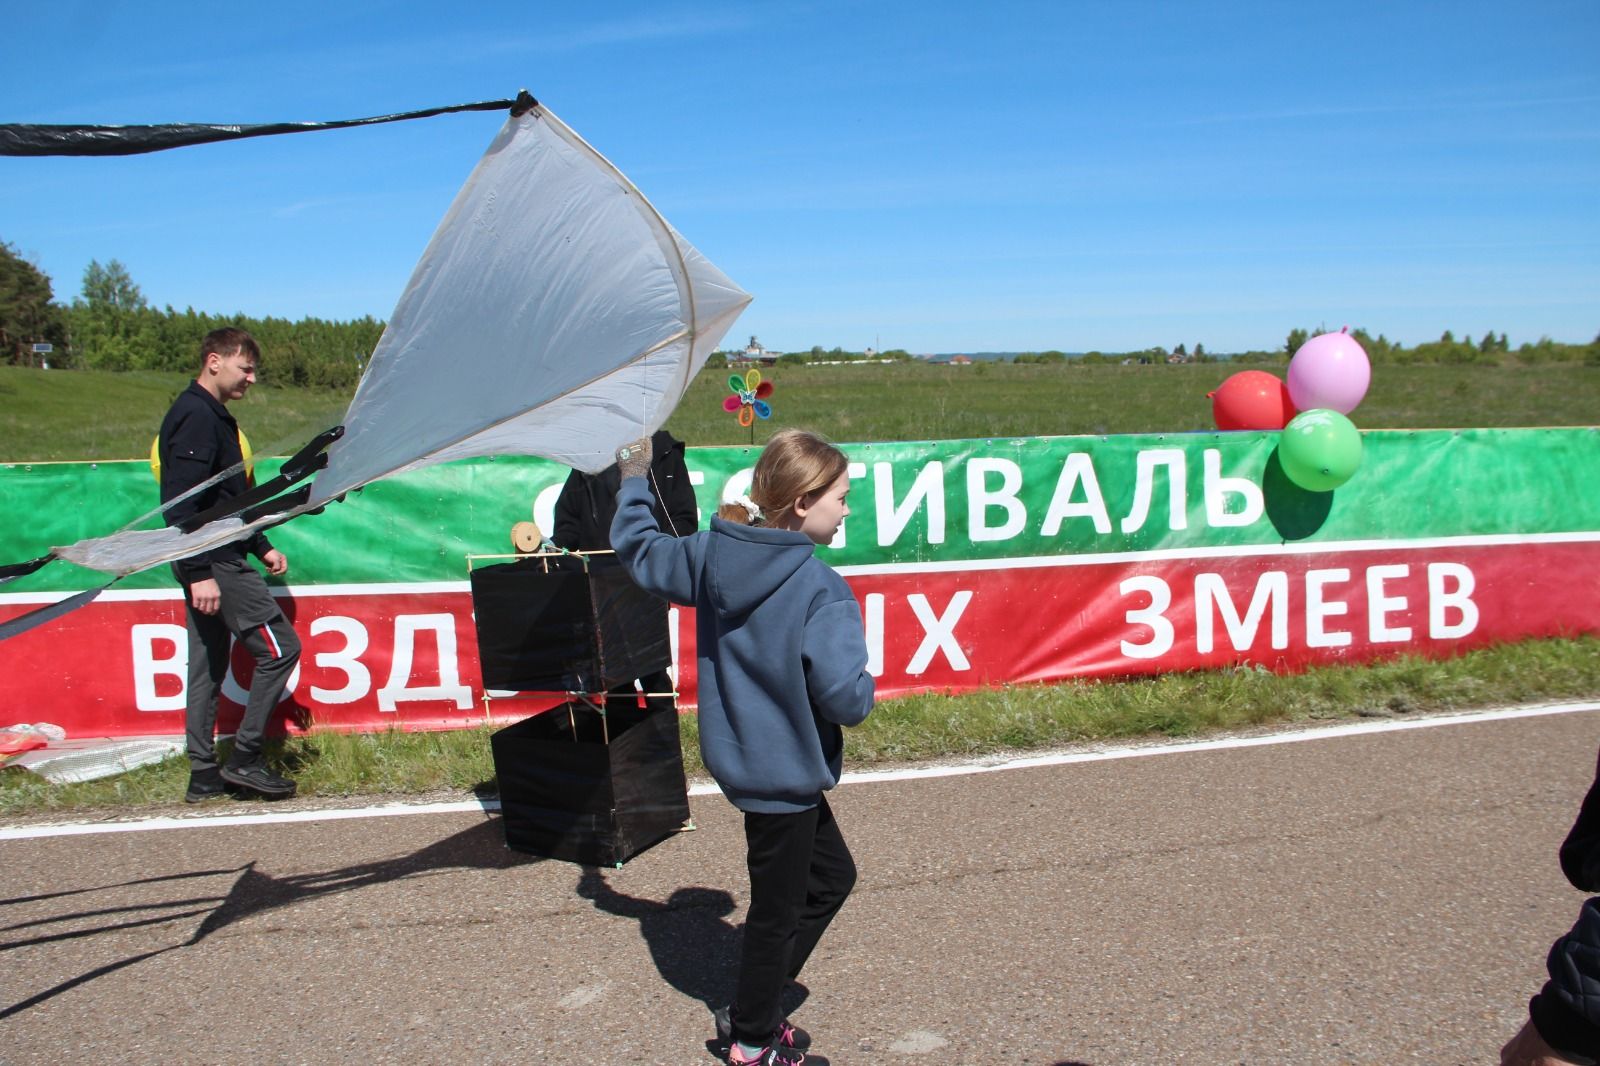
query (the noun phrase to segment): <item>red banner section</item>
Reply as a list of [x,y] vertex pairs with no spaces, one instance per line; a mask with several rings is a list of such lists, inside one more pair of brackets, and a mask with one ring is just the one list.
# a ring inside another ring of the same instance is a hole
[[[279,602],[303,643],[302,658],[280,707],[283,726],[296,731],[313,725],[347,730],[452,728],[484,720],[469,593],[463,585],[459,590],[417,585],[371,595],[364,586],[280,594]],[[5,642],[11,715],[20,721],[62,724],[70,737],[182,733],[188,653],[181,591],[109,594],[49,625],[39,627]],[[236,645],[220,703],[219,730],[229,731],[236,725],[253,667],[249,655]],[[23,613],[30,605],[0,604],[0,619]]]
[[[1600,533],[1544,536],[1186,551],[843,569],[861,604],[879,696],[1090,676],[1148,674],[1249,663],[1290,671],[1314,663],[1363,661],[1406,653],[1440,656],[1496,642],[1600,630],[1600,600],[1586,575],[1600,574]],[[354,731],[452,728],[527,715],[548,701],[483,696],[469,594],[464,584],[321,587],[290,591],[281,600],[304,645],[302,660],[274,724],[291,731],[314,727]],[[74,737],[182,733],[187,652],[181,603],[175,591],[106,594],[93,604],[4,643],[8,719],[19,722],[54,722]],[[674,612],[680,688],[685,706],[695,703],[694,612]],[[250,658],[237,648],[222,700],[221,729],[235,725],[250,673]],[[0,621],[38,606],[35,598],[0,603]]]
[[851,583],[863,601],[869,639],[886,694],[925,687],[967,689],[1007,682],[1051,681],[1070,677],[1151,674],[1252,663],[1287,671],[1318,663],[1366,661],[1403,654],[1445,655],[1492,643],[1600,630],[1600,604],[1588,583],[1571,579],[1600,565],[1599,538],[1528,544],[1470,544],[1221,554],[1168,558],[1132,557],[998,568],[851,576]]

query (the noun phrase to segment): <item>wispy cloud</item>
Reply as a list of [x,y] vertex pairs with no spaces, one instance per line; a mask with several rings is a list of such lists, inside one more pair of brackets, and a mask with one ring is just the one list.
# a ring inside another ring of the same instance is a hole
[[549,50],[570,50],[604,45],[641,43],[666,39],[697,38],[722,35],[752,28],[758,20],[749,12],[742,9],[722,12],[647,16],[606,22],[561,34],[525,39],[521,46],[528,49]]
[[1303,120],[1308,118],[1353,117],[1372,115],[1491,110],[1560,106],[1600,102],[1600,94],[1547,97],[1504,97],[1491,99],[1412,101],[1350,105],[1305,106],[1212,114],[1175,119],[1172,124],[1190,126],[1238,123]]
[[555,54],[675,40],[693,40],[727,36],[754,28],[760,23],[756,14],[738,8],[719,11],[661,13],[603,21],[587,25],[566,27],[544,24],[526,32],[498,33],[492,36],[476,33],[445,42],[431,41],[430,50],[436,52],[441,47],[459,57],[469,55],[480,59],[489,55]]
[[308,199],[285,205],[271,210],[271,217],[279,219],[288,219],[297,217],[305,213],[355,202],[355,198],[345,197]]
[[[408,32],[362,39],[357,47],[345,38],[310,47],[302,40],[258,43],[261,57],[281,76],[313,79],[332,69],[348,80],[364,71],[393,71],[424,63],[434,67],[468,63],[479,66],[495,56],[553,55],[674,41],[708,40],[737,34],[770,22],[772,17],[733,7],[721,10],[654,13],[579,24],[560,25],[529,18],[526,29],[515,24],[490,31],[448,31],[430,36]],[[69,107],[27,117],[34,121],[83,121],[80,115],[179,115],[142,121],[194,120],[196,108],[192,86],[213,73],[211,60],[185,57],[120,66],[113,72],[85,74],[79,85],[80,97]],[[138,94],[128,92],[129,85],[164,85],[172,87]],[[784,8],[783,18],[794,18],[795,8]]]

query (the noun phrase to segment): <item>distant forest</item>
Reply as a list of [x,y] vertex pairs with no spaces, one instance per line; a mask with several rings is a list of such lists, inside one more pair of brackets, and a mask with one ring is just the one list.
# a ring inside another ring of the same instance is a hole
[[[356,383],[385,326],[371,317],[341,323],[308,317],[297,321],[151,307],[124,266],[114,259],[103,265],[94,260],[86,267],[79,296],[66,305],[54,300],[50,279],[5,243],[0,241],[0,360],[13,365],[110,370],[192,370],[199,364],[198,342],[210,329],[235,324],[252,332],[267,353],[263,382],[298,386],[348,388]],[[51,345],[49,353],[34,351],[40,344]]]
[[[266,356],[263,383],[348,390],[356,384],[383,331],[384,323],[368,316],[354,321],[266,318],[151,307],[123,265],[114,259],[103,265],[93,260],[85,270],[79,295],[66,304],[55,300],[51,279],[5,242],[0,240],[0,362],[11,365],[126,371],[131,370],[189,371],[198,363],[197,341],[213,328],[233,324],[249,330],[262,344]],[[1407,347],[1359,328],[1351,331],[1375,364],[1529,364],[1579,362],[1600,366],[1600,335],[1587,344],[1556,343],[1547,337],[1512,348],[1505,333],[1488,332],[1479,340],[1445,331],[1438,340]],[[1278,349],[1234,353],[1209,353],[1201,342],[1118,353],[1045,351],[942,356],[1022,363],[1082,362],[1088,364],[1230,362],[1284,362],[1316,331],[1294,327]],[[804,351],[783,353],[761,352],[764,360],[785,364],[841,362],[869,359],[914,360],[904,349],[852,351],[816,346]],[[710,365],[719,366],[745,358],[748,350],[716,352]]]

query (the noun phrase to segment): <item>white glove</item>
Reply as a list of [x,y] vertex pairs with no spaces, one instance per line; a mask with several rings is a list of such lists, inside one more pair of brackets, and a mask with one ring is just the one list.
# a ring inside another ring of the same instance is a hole
[[620,447],[616,454],[617,463],[621,478],[642,477],[648,474],[652,457],[651,439],[645,436]]

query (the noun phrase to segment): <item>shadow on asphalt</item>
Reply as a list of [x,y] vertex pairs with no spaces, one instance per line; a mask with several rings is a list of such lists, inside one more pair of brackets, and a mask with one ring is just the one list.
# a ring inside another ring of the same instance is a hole
[[610,886],[599,869],[584,866],[577,885],[578,896],[590,900],[599,911],[637,921],[656,968],[666,982],[682,994],[705,1003],[709,1011],[727,1003],[733,990],[738,956],[739,928],[725,919],[736,909],[733,897],[725,890],[700,887],[677,888],[662,902],[620,893]]
[[[665,900],[657,901],[628,895],[614,890],[597,867],[585,866],[577,884],[578,896],[590,900],[599,911],[637,921],[653,962],[663,979],[682,995],[702,1002],[709,1013],[730,1003],[736,985],[742,927],[726,920],[736,907],[732,895],[725,890],[702,887],[676,888]],[[809,995],[805,985],[792,981],[785,990],[782,1007],[786,1015],[795,1012]],[[726,1045],[712,1040],[706,1047],[716,1055],[726,1054]]]
[[[176,882],[234,872],[239,874],[226,896],[187,896],[121,907],[86,910],[0,927],[0,934],[62,923],[102,920],[102,924],[0,942],[0,952],[47,943],[74,940],[202,916],[199,927],[186,941],[110,962],[0,1009],[0,1021],[39,1005],[67,991],[162,954],[198,944],[213,933],[243,919],[310,900],[444,870],[467,869],[504,869],[545,860],[507,849],[499,819],[491,819],[399,858],[280,878],[257,872],[253,861],[239,869],[197,871],[131,881],[99,888],[2,900],[0,906],[171,881]],[[158,911],[155,917],[138,917]]]

